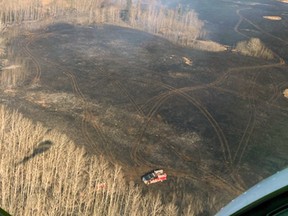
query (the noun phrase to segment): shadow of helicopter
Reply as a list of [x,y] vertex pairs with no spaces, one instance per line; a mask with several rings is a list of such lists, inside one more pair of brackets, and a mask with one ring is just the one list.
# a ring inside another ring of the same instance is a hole
[[17,165],[24,164],[28,162],[28,161],[32,159],[36,156],[41,154],[49,150],[53,143],[49,140],[45,140],[47,141],[43,141],[39,143],[30,155],[26,156],[19,162],[18,163]]

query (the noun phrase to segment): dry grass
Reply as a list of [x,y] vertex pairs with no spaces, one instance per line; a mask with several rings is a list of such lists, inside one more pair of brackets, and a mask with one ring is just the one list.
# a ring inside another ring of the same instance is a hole
[[186,57],[182,57],[183,62],[187,65],[192,66],[193,65],[193,61],[190,59]]
[[277,0],[280,2],[284,3],[288,3],[288,0]]
[[187,11],[183,9],[180,11],[173,9],[169,9],[163,6],[159,0],[151,1],[148,6],[140,1],[132,1],[128,7],[128,1],[118,0],[108,2],[91,0],[79,1],[69,1],[61,0],[57,1],[47,0],[13,0],[6,2],[0,0],[0,30],[2,25],[13,24],[33,23],[35,21],[52,20],[57,21],[70,21],[83,24],[100,23],[108,23],[116,25],[122,25],[143,30],[148,32],[162,36],[172,41],[180,44],[189,46],[199,37],[203,34],[202,30],[204,23],[198,19],[198,15],[192,10]]
[[0,76],[0,81],[1,87],[8,89],[10,88],[14,88],[22,84],[26,78],[29,74],[27,68],[29,68],[29,67],[26,61],[22,59],[18,58],[14,58],[16,59],[13,59],[13,62],[9,61],[2,62],[3,67]]
[[[0,131],[0,149],[1,153],[0,164],[0,205],[9,212],[14,215],[113,215],[178,215],[179,213],[174,201],[164,204],[159,195],[142,195],[141,190],[132,183],[128,185],[125,183],[120,166],[111,166],[103,157],[88,156],[83,148],[79,148],[66,136],[54,130],[48,130],[38,123],[34,123],[30,120],[25,118],[20,113],[7,111],[6,107],[0,106],[0,113],[1,122]],[[193,203],[194,209],[190,206],[184,211],[188,215],[194,215],[202,209],[200,201],[196,207]],[[193,202],[198,201],[195,198]]]
[[195,41],[191,44],[191,47],[195,48],[195,49],[207,51],[212,52],[222,52],[228,50],[226,49],[228,48],[223,45],[219,43],[212,41],[197,40]]
[[133,19],[129,21],[133,27],[141,29],[150,33],[156,34],[168,39],[169,40],[185,46],[189,46],[193,45],[194,41],[201,36],[203,32],[202,29],[204,25],[202,21],[198,19],[198,15],[192,10],[181,13],[179,13],[175,10],[167,9],[162,6],[159,7],[159,2],[157,5],[155,0],[154,4],[149,5],[148,9],[144,10],[139,13],[135,12],[138,10],[134,9],[132,15]]
[[266,45],[262,43],[260,39],[256,38],[252,38],[247,41],[242,41],[237,43],[235,50],[243,55],[251,56],[260,58],[269,59],[274,59],[274,55],[272,51],[265,46]]
[[285,89],[283,92],[284,97],[287,98],[288,98],[288,89]]
[[264,19],[266,19],[274,21],[279,21],[283,19],[279,16],[263,16]]

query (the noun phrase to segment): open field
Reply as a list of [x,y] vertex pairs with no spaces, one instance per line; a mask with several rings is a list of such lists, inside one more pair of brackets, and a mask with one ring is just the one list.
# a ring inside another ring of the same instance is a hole
[[[79,146],[84,146],[91,155],[103,155],[113,165],[121,165],[123,173],[123,179],[141,185],[140,176],[151,169],[162,168],[168,173],[169,181],[143,189],[145,193],[153,193],[161,191],[167,202],[173,200],[180,208],[191,204],[187,201],[192,197],[208,210],[207,214],[217,211],[220,207],[261,179],[287,166],[287,135],[286,130],[288,122],[288,102],[282,93],[288,88],[287,59],[287,28],[283,30],[283,25],[287,25],[287,14],[282,16],[284,9],[273,3],[273,17],[280,14],[283,20],[275,23],[262,17],[272,15],[268,13],[270,6],[245,4],[226,1],[227,13],[230,23],[218,22],[218,32],[213,32],[208,36],[214,40],[234,47],[238,41],[258,37],[273,52],[273,58],[269,60],[262,58],[243,56],[229,48],[225,51],[217,53],[190,49],[176,45],[160,37],[137,30],[111,25],[79,25],[67,22],[46,25],[40,28],[32,30],[28,28],[9,37],[9,45],[6,62],[1,74],[1,87],[0,102],[8,107],[19,110],[24,116],[40,122],[48,128],[55,129],[65,134]],[[217,4],[214,20],[221,14]],[[199,12],[200,17],[208,16],[204,10]],[[223,37],[228,32],[228,38]]]

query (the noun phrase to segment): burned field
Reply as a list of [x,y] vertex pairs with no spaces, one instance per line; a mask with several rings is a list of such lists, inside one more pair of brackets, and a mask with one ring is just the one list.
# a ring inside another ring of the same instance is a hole
[[[91,153],[107,157],[112,163],[121,164],[128,180],[140,183],[140,176],[148,170],[161,167],[167,172],[169,180],[160,186],[164,191],[172,190],[182,195],[187,192],[204,194],[213,191],[214,195],[227,194],[225,202],[262,178],[284,167],[288,163],[284,153],[288,151],[286,143],[287,133],[283,132],[287,126],[288,102],[282,93],[288,86],[287,68],[284,63],[277,60],[263,60],[251,57],[245,57],[232,52],[212,53],[192,50],[175,45],[164,39],[136,30],[108,25],[84,26],[61,23],[48,26],[44,29],[25,33],[11,41],[11,56],[19,60],[24,76],[19,78],[15,85],[4,85],[18,72],[10,69],[2,80],[1,100],[9,106],[17,108],[26,115],[51,127],[59,128],[88,149]],[[151,190],[157,190],[153,185]]]

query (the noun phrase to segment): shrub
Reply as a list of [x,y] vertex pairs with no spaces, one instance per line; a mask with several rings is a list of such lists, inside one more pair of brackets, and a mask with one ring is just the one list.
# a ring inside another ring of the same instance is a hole
[[260,39],[256,38],[252,38],[247,41],[242,41],[237,43],[235,50],[240,53],[244,55],[250,56],[267,59],[273,59],[274,57],[274,56],[273,52],[269,49],[262,43]]

